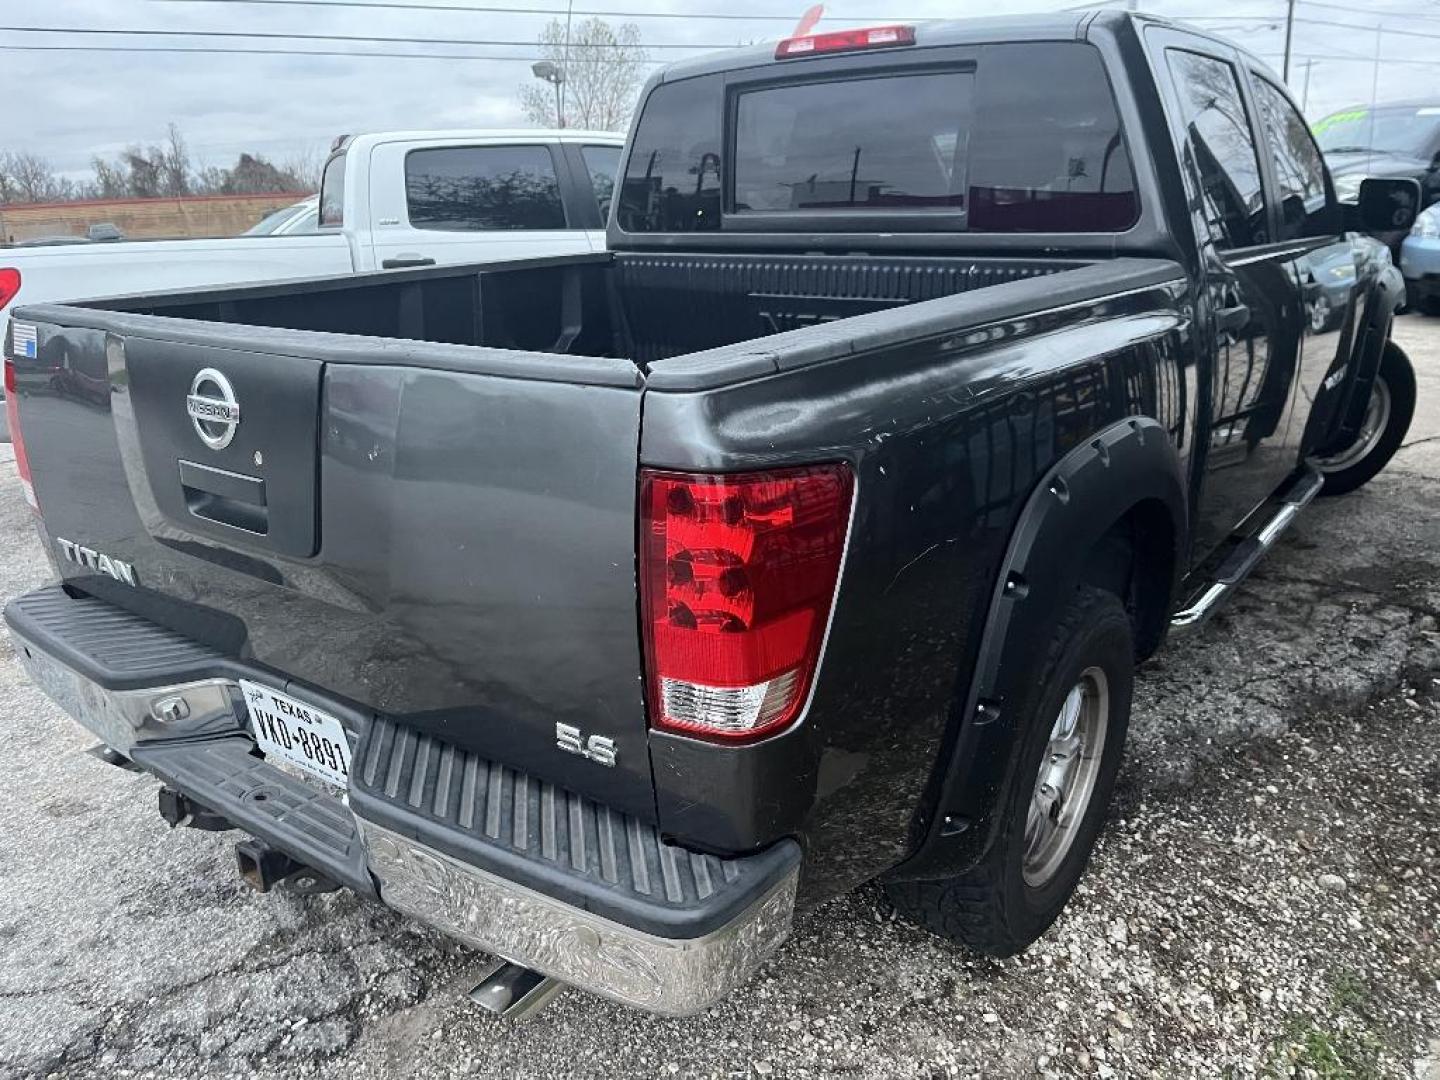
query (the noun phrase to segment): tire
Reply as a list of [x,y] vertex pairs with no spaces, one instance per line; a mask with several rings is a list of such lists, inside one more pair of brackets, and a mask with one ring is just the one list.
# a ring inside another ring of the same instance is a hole
[[1412,420],[1416,401],[1416,383],[1413,369],[1407,355],[1393,342],[1386,343],[1362,429],[1350,446],[1329,454],[1313,458],[1312,462],[1326,478],[1321,495],[1341,495],[1355,490],[1377,475],[1400,448]]
[[[1112,796],[1129,720],[1135,659],[1132,624],[1124,606],[1113,593],[1085,585],[1079,589],[1055,627],[1015,712],[1021,740],[1013,776],[1002,791],[996,838],[980,862],[966,872],[944,880],[889,883],[885,889],[899,913],[937,934],[987,955],[1005,957],[1017,954],[1041,936],[1061,912],[1083,875]],[[1076,769],[1091,771],[1083,808],[1064,834],[1063,849],[1049,850],[1031,843],[1031,799],[1041,792],[1041,767],[1055,768],[1051,740],[1066,720],[1061,711],[1087,681],[1093,687],[1085,693],[1076,732],[1091,714],[1104,716],[1103,728],[1096,729],[1091,718],[1092,747],[1099,755],[1079,758]]]

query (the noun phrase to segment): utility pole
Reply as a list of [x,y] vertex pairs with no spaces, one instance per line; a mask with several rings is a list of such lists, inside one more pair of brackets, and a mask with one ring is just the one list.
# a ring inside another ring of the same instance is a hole
[[1288,0],[1287,7],[1282,77],[1288,85],[1289,80],[1293,29],[1296,0]]
[[1308,58],[1303,62],[1304,70],[1304,77],[1302,95],[1302,112],[1306,112],[1308,108],[1308,94],[1310,83],[1312,68],[1315,62],[1313,58]]

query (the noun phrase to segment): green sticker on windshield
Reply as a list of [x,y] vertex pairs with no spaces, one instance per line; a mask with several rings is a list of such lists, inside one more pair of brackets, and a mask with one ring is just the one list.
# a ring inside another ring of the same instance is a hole
[[1363,120],[1368,114],[1367,109],[1356,109],[1330,115],[1312,124],[1312,133],[1318,136],[1331,127],[1340,124],[1352,121]]

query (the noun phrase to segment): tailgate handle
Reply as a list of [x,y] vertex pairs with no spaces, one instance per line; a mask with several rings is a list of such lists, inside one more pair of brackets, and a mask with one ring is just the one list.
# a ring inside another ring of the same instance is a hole
[[196,517],[260,535],[268,534],[268,510],[264,480],[184,460],[178,462],[182,489],[187,507]]

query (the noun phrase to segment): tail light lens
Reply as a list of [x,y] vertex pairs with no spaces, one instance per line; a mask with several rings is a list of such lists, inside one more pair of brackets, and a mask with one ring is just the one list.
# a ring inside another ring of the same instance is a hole
[[13,359],[7,355],[4,359],[4,382],[6,415],[18,473],[26,499],[30,506],[38,512],[39,508],[33,485],[32,476],[19,422],[15,369]]
[[834,600],[850,516],[853,476],[847,465],[830,465],[725,476],[643,471],[641,478],[642,533],[641,590],[652,722],[655,727],[727,740],[751,740],[788,725],[802,710],[813,681]]
[[21,285],[21,275],[18,269],[8,268],[0,268],[0,310],[5,309],[19,292]]

